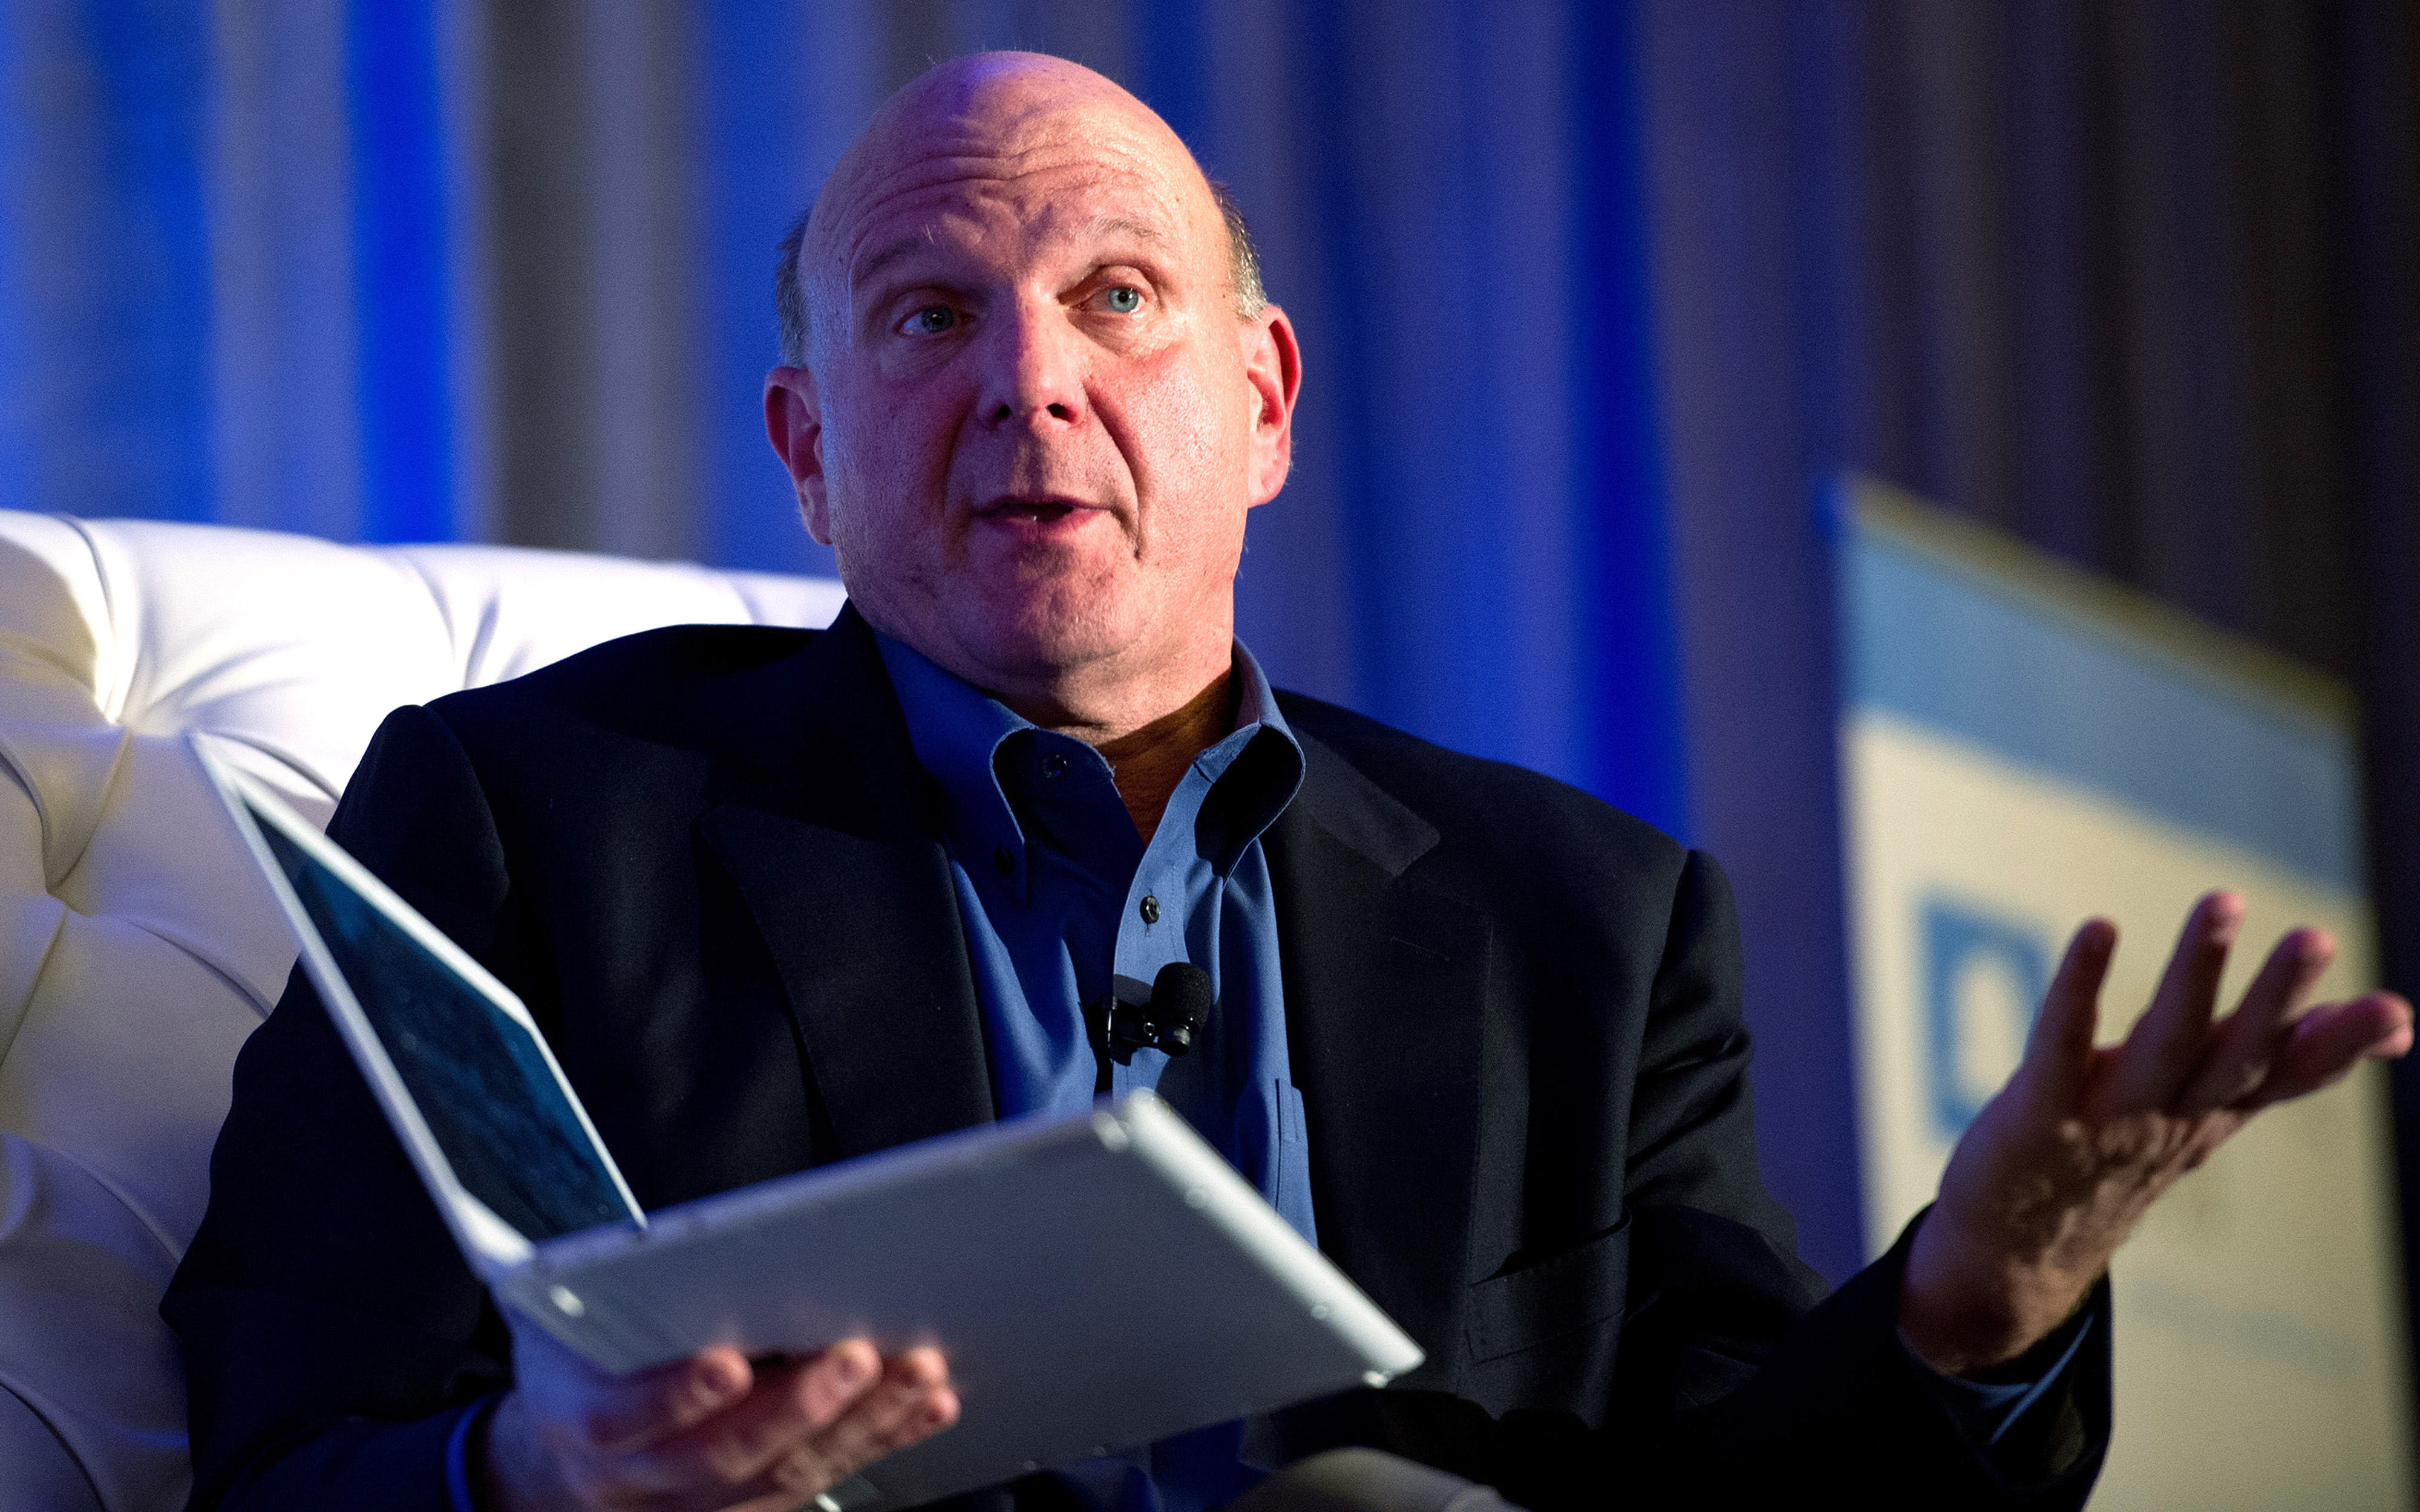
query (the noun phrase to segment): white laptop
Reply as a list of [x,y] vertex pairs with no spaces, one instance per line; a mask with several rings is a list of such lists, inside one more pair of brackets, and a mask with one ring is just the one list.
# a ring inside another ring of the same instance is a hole
[[485,969],[260,783],[195,743],[195,748],[286,910],[310,979],[472,1267],[502,1301],[604,1368],[626,1372],[725,1344],[757,1356],[810,1353],[844,1336],[869,1336],[886,1350],[928,1342],[945,1352],[961,1402],[960,1423],[819,1497],[823,1512],[885,1512],[1357,1385],[1380,1386],[1423,1360],[1415,1343],[1280,1216],[1165,1103],[1141,1091],[1077,1116],[1010,1120],[922,1142],[644,1214],[523,1005]]

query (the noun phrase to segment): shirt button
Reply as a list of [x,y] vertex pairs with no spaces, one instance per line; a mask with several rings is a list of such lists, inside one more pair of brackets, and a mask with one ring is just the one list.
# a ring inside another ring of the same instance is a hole
[[1050,752],[1044,756],[1040,764],[1042,775],[1047,779],[1057,779],[1063,775],[1067,764],[1065,756],[1058,752]]
[[1146,925],[1156,925],[1160,917],[1160,906],[1157,899],[1153,895],[1146,894],[1140,903],[1140,914]]
[[1014,856],[1008,847],[1002,846],[996,849],[993,859],[997,870],[1004,875],[1013,872],[1015,866]]

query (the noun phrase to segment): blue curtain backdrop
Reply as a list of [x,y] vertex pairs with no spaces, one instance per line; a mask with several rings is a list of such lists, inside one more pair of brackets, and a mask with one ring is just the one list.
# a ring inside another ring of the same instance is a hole
[[1241,588],[1246,636],[1290,681],[1460,746],[1549,770],[1684,828],[1668,611],[1650,434],[1631,104],[1618,8],[1255,5],[874,5],[863,0],[392,5],[6,0],[0,101],[0,497],[13,506],[255,524],[354,539],[504,538],[791,570],[830,565],[800,533],[756,416],[772,346],[770,248],[881,96],[929,60],[982,45],[1036,45],[1099,66],[1150,99],[1242,198],[1264,242],[1271,286],[1299,322],[1310,356],[1299,472],[1283,500],[1255,519]]
[[[934,59],[985,46],[1036,46],[1099,67],[1156,105],[1245,206],[1308,355],[1295,477],[1253,523],[1239,588],[1242,632],[1281,680],[1455,746],[1561,776],[1716,852],[1735,878],[1746,943],[1763,1162],[1817,1268],[1842,1277],[1860,1254],[1837,804],[1832,603],[1817,495],[1837,469],[1873,471],[2364,683],[2389,980],[2420,978],[2420,0],[0,0],[0,507],[255,524],[354,540],[487,539],[819,571],[758,424],[773,243],[880,98]],[[2420,1096],[2406,1101],[2406,1172],[2420,1172]]]

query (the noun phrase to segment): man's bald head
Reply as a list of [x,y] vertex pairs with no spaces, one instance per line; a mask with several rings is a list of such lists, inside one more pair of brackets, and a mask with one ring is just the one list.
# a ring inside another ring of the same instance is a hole
[[1176,134],[1154,112],[1114,82],[1080,65],[1045,54],[1005,52],[970,55],[938,65],[891,96],[837,163],[812,206],[789,227],[777,251],[774,288],[783,363],[808,366],[817,328],[832,328],[835,304],[845,298],[845,270],[849,224],[865,202],[946,172],[953,162],[1015,155],[1070,114],[1091,116],[1104,153],[1153,157],[1171,165],[1180,162],[1221,224],[1237,318],[1256,319],[1266,302],[1257,251],[1239,207],[1224,185],[1208,180]]
[[783,278],[791,361],[767,375],[768,435],[790,473],[808,532],[830,547],[852,604],[871,625],[1052,728],[1127,733],[1188,702],[1231,665],[1233,584],[1249,511],[1280,491],[1288,466],[1300,357],[1284,312],[1262,300],[1233,221],[1179,138],[1139,100],[1098,74],[1055,58],[999,53],[939,66],[888,100],[829,177]]

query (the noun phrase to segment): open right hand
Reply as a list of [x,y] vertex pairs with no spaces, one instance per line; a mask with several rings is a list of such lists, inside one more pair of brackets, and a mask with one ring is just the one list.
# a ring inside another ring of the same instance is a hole
[[754,1367],[735,1349],[711,1349],[684,1360],[622,1377],[606,1373],[533,1325],[514,1327],[516,1386],[494,1410],[485,1438],[481,1504],[501,1512],[790,1512],[873,1462],[954,1424],[959,1406],[939,1350],[919,1347],[886,1360],[861,1338],[836,1343],[812,1359]]
[[1899,1321],[1908,1345],[1944,1373],[1968,1373],[2018,1356],[2078,1308],[2153,1200],[2266,1107],[2334,1085],[2364,1058],[2404,1056],[2413,1044],[2413,1011],[2402,997],[2381,992],[2305,1010],[2308,996],[2334,956],[2335,942],[2321,931],[2298,928],[2280,940],[2230,1014],[2216,1012],[2221,978],[2245,913],[2240,895],[2213,891],[2195,905],[2151,1004],[2119,1045],[2096,1043],[2099,1000],[2117,941],[2114,925],[2093,919],[2079,929],[2048,992],[2018,1071],[1962,1135],[1942,1180],[1939,1200],[1915,1234],[1902,1281]]

